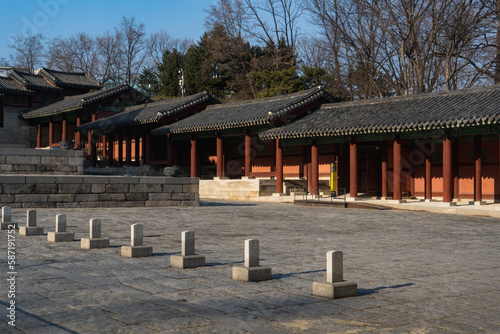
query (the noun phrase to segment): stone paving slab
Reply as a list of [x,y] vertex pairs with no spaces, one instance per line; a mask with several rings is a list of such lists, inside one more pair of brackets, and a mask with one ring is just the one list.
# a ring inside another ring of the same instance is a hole
[[[16,327],[9,326],[5,314],[9,300],[7,296],[7,231],[0,232],[1,293],[0,333],[317,333],[500,333],[500,219],[490,217],[456,216],[442,214],[393,210],[367,210],[301,206],[288,204],[237,202],[205,202],[199,207],[76,209],[37,209],[37,225],[45,228],[45,232],[53,231],[55,214],[67,214],[67,229],[75,232],[75,241],[62,244],[47,243],[46,236],[23,237],[16,234],[17,283],[16,288]],[[342,250],[344,254],[344,280],[358,282],[359,297],[331,300],[312,296],[312,282],[326,282],[326,253],[330,250]],[[244,256],[243,241],[251,237],[260,240],[260,264],[273,267],[273,280],[256,283],[232,281],[231,266],[242,265]],[[196,231],[196,253],[205,255],[207,266],[186,270],[169,267],[170,255],[180,254],[181,245],[180,234],[186,230]],[[149,258],[128,259],[120,257],[120,247],[130,244],[130,226],[134,223],[144,224],[144,243],[154,247],[154,255]],[[102,219],[102,235],[111,238],[111,248],[82,251],[79,240],[88,236],[88,222],[90,218]],[[13,222],[24,223],[26,210],[13,209]]]

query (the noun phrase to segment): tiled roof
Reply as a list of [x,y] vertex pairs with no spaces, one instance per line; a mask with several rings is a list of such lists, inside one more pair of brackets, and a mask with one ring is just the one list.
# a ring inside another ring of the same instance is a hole
[[84,73],[68,72],[64,72],[47,69],[42,67],[39,71],[38,74],[42,76],[52,83],[59,87],[64,88],[91,89],[101,89],[100,84],[96,80]]
[[213,105],[209,106],[203,111],[179,121],[169,125],[163,126],[152,131],[152,133],[156,135],[168,133],[187,133],[207,131],[216,131],[224,129],[261,125],[271,123],[292,112],[319,99],[324,98],[329,101],[333,101],[332,97],[324,91],[323,87],[318,87],[292,94],[268,98],[246,101]]
[[61,92],[63,89],[52,84],[45,80],[42,76],[15,70],[12,70],[10,76],[12,78],[18,82],[27,89],[32,90],[36,90],[50,92]]
[[23,87],[13,79],[9,77],[0,77],[0,93],[10,94],[23,95],[32,95],[35,93],[34,92]]
[[344,103],[324,104],[320,109],[297,121],[278,128],[269,130],[260,134],[261,139],[314,137],[333,136],[344,136],[360,134],[381,133],[399,133],[413,131],[457,128],[490,124],[500,124],[500,85],[457,91],[424,94]]
[[219,103],[207,92],[200,93],[181,98],[172,99],[133,106],[128,107],[123,111],[115,115],[86,124],[78,127],[78,131],[86,131],[98,129],[111,129],[139,124],[145,124],[158,122],[162,118],[177,114],[193,106],[209,101],[212,103]]
[[133,89],[128,84],[123,84],[109,89],[78,95],[65,97],[65,98],[52,103],[41,106],[24,112],[21,116],[24,119],[31,119],[41,117],[54,115],[82,108],[88,105],[105,99],[111,96]]

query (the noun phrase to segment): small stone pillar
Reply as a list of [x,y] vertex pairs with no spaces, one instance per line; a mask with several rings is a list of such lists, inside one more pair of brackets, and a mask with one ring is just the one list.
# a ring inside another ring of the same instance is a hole
[[27,223],[25,227],[20,227],[19,230],[19,234],[25,236],[39,235],[43,235],[43,232],[44,228],[42,227],[37,227],[36,224],[37,219],[36,214],[36,210],[28,210],[27,213]]
[[343,279],[343,251],[329,251],[327,254],[327,283],[313,282],[313,295],[334,299],[357,296],[357,283],[351,282],[345,282]]
[[152,256],[153,252],[153,246],[143,246],[143,224],[131,224],[131,246],[121,246],[121,256],[129,258],[141,257],[145,257]]
[[271,267],[267,266],[259,266],[259,240],[253,239],[246,239],[245,242],[245,262],[244,267],[240,266],[233,266],[232,276],[233,280],[248,281],[256,282],[259,281],[270,280],[272,275],[272,271]]
[[48,242],[70,242],[74,241],[74,233],[72,232],[67,232],[66,229],[66,215],[62,214],[58,214],[57,216],[56,214],[56,228],[55,232],[48,232],[47,237]]
[[9,229],[9,225],[14,225],[14,228],[17,229],[18,227],[18,223],[13,223],[11,222],[12,218],[11,207],[9,206],[3,206],[2,209],[2,218],[0,230],[7,230]]
[[101,220],[94,218],[90,219],[89,228],[90,226],[89,238],[81,238],[81,248],[84,249],[109,248],[110,242],[109,238],[101,238]]
[[181,255],[172,255],[170,258],[170,266],[172,267],[184,269],[187,268],[192,268],[201,267],[205,266],[205,256],[201,255],[195,255],[195,231],[183,231],[181,235]]

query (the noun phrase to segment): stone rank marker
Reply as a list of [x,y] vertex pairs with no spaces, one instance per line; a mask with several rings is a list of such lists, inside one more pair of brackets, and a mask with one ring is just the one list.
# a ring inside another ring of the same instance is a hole
[[142,257],[147,257],[153,255],[153,246],[143,246],[143,224],[131,224],[131,246],[121,246],[121,256],[129,258]]
[[271,267],[267,266],[259,266],[259,240],[253,239],[246,239],[245,242],[245,262],[244,267],[240,266],[233,266],[232,277],[233,280],[258,282],[259,281],[270,280],[272,275],[272,271]]
[[56,228],[55,232],[48,232],[47,237],[48,242],[70,242],[74,241],[74,233],[72,232],[67,232],[66,229],[66,215],[62,214],[58,214],[57,216],[56,214]]
[[81,238],[81,248],[84,249],[109,248],[110,242],[109,238],[101,238],[101,220],[94,218],[90,220],[90,231],[89,238]]
[[43,235],[44,231],[43,233],[44,228],[42,227],[37,227],[36,224],[37,218],[36,214],[36,210],[28,210],[27,213],[27,223],[25,227],[21,226],[19,229],[19,234],[24,236]]
[[18,223],[13,223],[11,222],[12,218],[11,207],[9,206],[3,206],[2,209],[2,218],[0,230],[7,230],[9,229],[9,225],[14,225],[17,230],[18,227]]
[[351,282],[345,282],[343,279],[343,251],[329,251],[327,254],[327,283],[317,282],[313,282],[313,295],[334,299],[357,296],[357,283]]
[[205,256],[201,255],[195,255],[195,231],[183,231],[181,235],[181,242],[182,244],[181,255],[172,255],[170,258],[170,266],[172,267],[184,269],[187,268],[192,268],[201,267],[205,266]]

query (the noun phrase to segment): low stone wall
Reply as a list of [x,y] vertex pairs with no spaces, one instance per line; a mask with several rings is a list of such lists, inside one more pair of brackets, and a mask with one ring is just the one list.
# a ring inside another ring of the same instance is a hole
[[0,174],[41,174],[68,175],[83,174],[83,151],[71,150],[57,150],[35,149],[0,148]]
[[30,175],[23,176],[17,175],[0,175],[0,199],[1,205],[8,205],[14,208],[80,208],[103,207],[151,207],[174,206],[194,206],[199,205],[198,185],[198,178],[135,177],[115,176],[64,176]]

